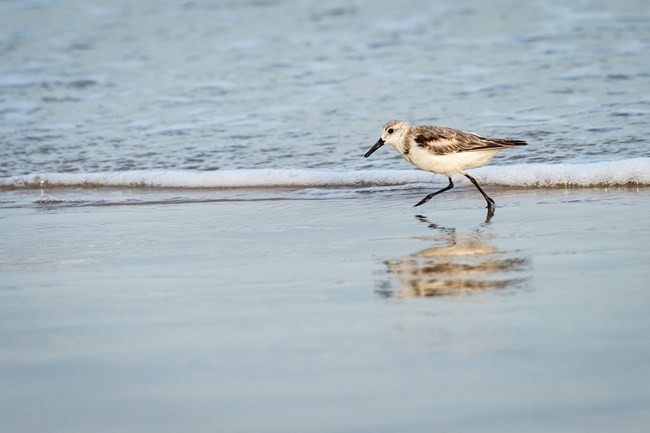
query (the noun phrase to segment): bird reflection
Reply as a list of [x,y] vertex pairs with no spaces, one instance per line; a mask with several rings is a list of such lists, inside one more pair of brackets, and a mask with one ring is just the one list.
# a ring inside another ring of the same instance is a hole
[[[528,268],[528,259],[516,256],[516,252],[505,252],[492,245],[488,236],[479,229],[467,235],[460,234],[453,228],[442,227],[432,223],[425,216],[417,216],[418,220],[427,224],[435,235],[421,238],[432,245],[427,248],[406,256],[387,260],[386,263],[391,280],[382,284],[378,292],[386,297],[425,297],[442,296],[513,287],[525,281],[522,273]],[[488,212],[487,225],[491,216]]]

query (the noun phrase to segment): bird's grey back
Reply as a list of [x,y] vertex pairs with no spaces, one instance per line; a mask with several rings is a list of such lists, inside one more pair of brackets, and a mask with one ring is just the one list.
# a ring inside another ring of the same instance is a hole
[[409,132],[408,141],[413,143],[419,147],[440,155],[459,152],[489,150],[498,150],[516,146],[527,145],[525,141],[513,139],[491,138],[483,137],[476,134],[452,128],[429,125],[420,125],[411,128]]

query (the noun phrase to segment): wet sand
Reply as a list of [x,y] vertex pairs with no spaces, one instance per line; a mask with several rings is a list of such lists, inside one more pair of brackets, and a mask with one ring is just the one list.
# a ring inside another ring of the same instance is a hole
[[94,205],[33,204],[38,191],[3,192],[0,261],[0,316],[2,320],[0,363],[0,426],[3,431],[79,431],[384,432],[475,431],[507,432],[644,431],[650,421],[648,368],[649,237],[650,189],[490,189],[499,208],[487,223],[483,199],[469,187],[461,187],[417,209],[411,207],[426,191],[421,189],[347,190],[314,191],[302,198],[299,191],[214,191],[62,190],[51,193],[66,200],[93,197]]

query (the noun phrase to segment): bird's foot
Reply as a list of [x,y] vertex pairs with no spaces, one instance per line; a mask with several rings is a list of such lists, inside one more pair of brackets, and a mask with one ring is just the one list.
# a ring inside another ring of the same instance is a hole
[[412,207],[417,207],[422,205],[428,202],[432,197],[430,196],[426,196],[416,204]]
[[489,224],[495,212],[495,208],[493,207],[488,207],[487,210],[486,218],[484,222],[484,224]]

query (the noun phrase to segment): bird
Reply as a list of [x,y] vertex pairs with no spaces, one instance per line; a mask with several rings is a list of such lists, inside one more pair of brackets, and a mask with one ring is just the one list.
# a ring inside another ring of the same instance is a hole
[[452,176],[463,175],[470,180],[486,200],[488,209],[493,210],[495,206],[495,201],[485,193],[474,177],[466,173],[465,170],[481,166],[489,162],[496,153],[507,148],[528,145],[526,141],[514,139],[490,138],[453,128],[431,125],[423,125],[411,126],[408,122],[401,120],[391,120],[384,125],[379,139],[366,153],[363,157],[367,158],[385,144],[390,144],[407,160],[419,168],[426,171],[447,176],[449,183],[446,187],[427,195],[413,207],[417,207],[426,203],[435,196],[454,187]]

